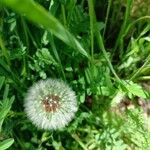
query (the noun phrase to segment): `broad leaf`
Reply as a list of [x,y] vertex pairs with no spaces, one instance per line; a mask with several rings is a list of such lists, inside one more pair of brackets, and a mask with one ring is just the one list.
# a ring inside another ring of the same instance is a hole
[[14,139],[10,138],[5,140],[1,142],[0,143],[0,150],[5,150],[9,148],[14,142]]

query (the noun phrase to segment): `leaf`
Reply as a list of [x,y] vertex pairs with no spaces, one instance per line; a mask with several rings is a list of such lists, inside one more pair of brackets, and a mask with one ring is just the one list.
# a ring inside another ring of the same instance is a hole
[[12,138],[10,138],[5,140],[1,142],[0,143],[0,150],[4,150],[9,148],[14,142],[14,139]]
[[61,142],[53,141],[52,145],[54,146],[55,150],[65,150],[63,147]]
[[130,81],[126,82],[128,81],[124,81],[122,82],[128,91],[129,92],[136,96],[141,97],[147,99],[149,99],[150,97],[150,93],[149,93],[146,91],[139,85]]
[[51,64],[58,65],[56,61],[54,60],[53,56],[52,56],[47,48],[42,48],[42,49],[36,52],[36,56],[41,60],[39,61],[42,61],[47,64],[50,65]]
[[84,103],[85,101],[85,91],[83,94],[82,92],[79,98],[81,103]]
[[142,87],[136,84],[130,84],[132,85],[128,85],[127,88],[131,93],[139,97],[145,98],[149,98],[150,94],[149,96],[149,93],[148,93],[142,89]]

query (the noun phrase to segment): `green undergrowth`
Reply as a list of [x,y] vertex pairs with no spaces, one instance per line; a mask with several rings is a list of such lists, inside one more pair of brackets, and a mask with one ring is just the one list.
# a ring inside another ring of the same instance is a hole
[[[150,144],[150,127],[146,126],[144,115],[144,109],[137,104],[139,99],[146,102],[150,100],[150,88],[146,88],[141,85],[145,84],[150,87],[150,13],[147,0],[141,0],[140,7],[138,1],[128,0],[107,0],[109,1],[84,0],[80,1],[76,0],[21,0],[0,0],[0,150],[10,149],[33,150],[83,150],[149,150]],[[25,114],[23,105],[25,95],[29,87],[39,79],[58,78],[63,80],[69,84],[72,89],[76,92],[79,108],[74,119],[67,127],[60,130],[52,131],[44,131],[36,128],[28,119]],[[134,109],[127,108],[124,112],[119,111],[121,102],[125,99],[126,96],[134,105]]]

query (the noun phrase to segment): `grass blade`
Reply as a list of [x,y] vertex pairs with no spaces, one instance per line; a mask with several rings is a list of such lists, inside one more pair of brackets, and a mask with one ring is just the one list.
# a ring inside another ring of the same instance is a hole
[[0,131],[1,133],[1,128],[4,120],[6,116],[11,108],[11,106],[15,98],[13,95],[10,99],[7,99],[3,100],[2,106],[0,106]]

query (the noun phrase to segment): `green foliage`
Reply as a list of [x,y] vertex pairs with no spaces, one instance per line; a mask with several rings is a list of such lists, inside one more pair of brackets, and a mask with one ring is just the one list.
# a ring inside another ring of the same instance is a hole
[[18,0],[2,0],[1,3],[13,9],[18,12],[18,13],[23,14],[30,20],[37,24],[41,25],[49,30],[55,35],[70,46],[74,48],[74,49],[79,51],[79,52],[87,57],[88,57],[88,55],[85,50],[84,50],[80,44],[61,24],[56,18],[49,13],[42,7],[34,2],[35,1],[29,0],[23,0],[21,4]]
[[[136,2],[131,0],[126,1],[122,0],[107,1],[96,1],[90,0],[86,1],[68,0],[49,0],[45,1],[39,0],[21,0],[1,0],[0,5],[0,100],[0,150],[8,149],[39,150],[53,149],[60,150],[120,150],[147,150],[150,146],[150,132],[146,125],[146,118],[145,109],[149,106],[150,93],[149,89],[150,71],[150,24],[150,17],[147,11],[142,11],[148,7],[146,0],[141,0],[142,6],[142,10],[138,9],[138,14],[134,13],[137,9]],[[55,131],[45,131],[37,129],[26,117],[23,106],[23,100],[28,89],[33,83],[41,79],[47,78],[60,78],[67,82],[76,93],[77,96],[79,109],[73,121],[65,128]],[[122,104],[127,98],[134,106],[133,110]],[[139,106],[138,101],[139,99],[147,104],[144,106]]]

